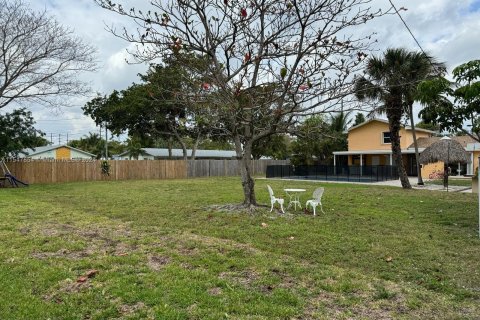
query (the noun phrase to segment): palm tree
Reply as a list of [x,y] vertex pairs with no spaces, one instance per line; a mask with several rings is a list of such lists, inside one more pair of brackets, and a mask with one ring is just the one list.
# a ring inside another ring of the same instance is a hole
[[342,133],[346,131],[348,127],[351,122],[348,118],[351,112],[346,112],[346,114],[343,110],[339,112],[330,116],[330,127],[331,131],[335,132],[339,132]]
[[129,154],[129,158],[132,159],[138,160],[139,157],[143,152],[141,143],[139,139],[135,137],[132,137],[127,140],[127,148],[126,148]]
[[403,163],[401,151],[399,131],[400,131],[402,116],[404,112],[404,105],[403,101],[405,82],[404,75],[405,71],[405,67],[408,63],[410,56],[409,52],[404,49],[387,49],[382,58],[373,57],[368,60],[366,71],[366,77],[359,78],[356,83],[355,94],[358,99],[362,101],[367,100],[380,101],[383,105],[383,109],[388,119],[391,139],[391,147],[393,160],[397,168],[401,183],[403,188],[407,189],[411,188]]
[[95,133],[89,132],[89,134],[77,140],[73,140],[69,141],[68,145],[72,147],[81,149],[90,153],[95,154],[97,159],[101,158],[104,151],[105,140],[103,140],[99,134]]
[[424,185],[421,173],[421,168],[419,158],[418,145],[416,137],[416,133],[413,114],[413,105],[415,101],[420,101],[420,93],[418,89],[418,85],[421,81],[437,78],[443,76],[446,71],[446,65],[437,61],[432,57],[422,52],[410,52],[408,62],[405,66],[405,84],[403,92],[404,94],[404,105],[406,114],[410,121],[414,144],[417,169],[418,185]]

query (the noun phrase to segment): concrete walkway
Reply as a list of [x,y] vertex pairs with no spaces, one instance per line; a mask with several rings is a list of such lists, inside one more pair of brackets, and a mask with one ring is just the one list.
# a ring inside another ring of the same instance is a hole
[[[443,191],[447,191],[443,186],[444,185],[428,184],[428,180],[425,185],[421,186],[417,185],[417,178],[415,177],[409,177],[410,184],[411,184],[414,189],[427,190]],[[401,187],[401,183],[400,180],[391,180],[389,181],[376,182],[370,183],[374,185],[392,186]],[[467,192],[471,193],[472,191],[471,187],[459,186],[449,186],[448,191],[450,192]]]
[[[331,183],[354,184],[367,185],[386,186],[401,187],[401,183],[400,180],[392,180],[376,182],[370,182],[336,181],[325,181],[321,180],[301,179],[287,179],[273,178],[269,178],[269,180],[297,181],[312,182]],[[413,189],[425,190],[444,191],[448,191],[441,185],[427,184],[423,186],[417,186],[417,177],[409,177],[410,183]],[[472,189],[468,187],[462,186],[449,186],[448,192],[460,192],[471,193]],[[267,179],[265,178],[258,178],[261,179]]]

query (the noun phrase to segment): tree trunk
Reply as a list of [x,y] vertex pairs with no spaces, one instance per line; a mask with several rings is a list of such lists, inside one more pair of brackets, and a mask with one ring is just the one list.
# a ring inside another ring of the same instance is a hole
[[417,184],[420,185],[424,185],[424,184],[421,173],[421,166],[419,161],[419,157],[418,144],[416,136],[416,131],[413,116],[413,104],[412,102],[409,106],[409,114],[412,132],[413,138],[414,143],[415,155],[417,170]]
[[186,144],[182,141],[181,143],[183,155],[183,160],[188,160],[188,154]]
[[387,107],[387,116],[389,121],[389,125],[391,137],[391,142],[392,154],[393,160],[397,169],[402,186],[405,189],[412,189],[407,175],[404,166],[402,157],[399,131],[400,133],[400,128],[402,111],[401,98],[399,100],[394,97]]
[[198,148],[199,143],[201,139],[201,135],[199,132],[196,138],[195,142],[192,147],[191,157],[190,158],[191,160],[195,160],[196,152]]
[[183,160],[188,160],[188,156],[187,149],[186,145],[182,138],[178,132],[174,127],[170,126],[171,133],[172,131],[173,133],[175,138],[179,143],[181,146],[183,154]]
[[247,207],[251,207],[257,205],[254,186],[255,182],[252,176],[251,163],[252,142],[247,143],[246,142],[242,149],[242,146],[239,138],[235,138],[235,142],[237,157],[241,173],[241,177],[243,190],[244,194],[244,200],[243,204]]
[[172,139],[171,135],[168,139],[167,143],[168,149],[168,157],[171,159],[173,155],[172,152],[172,147],[173,141],[172,143]]

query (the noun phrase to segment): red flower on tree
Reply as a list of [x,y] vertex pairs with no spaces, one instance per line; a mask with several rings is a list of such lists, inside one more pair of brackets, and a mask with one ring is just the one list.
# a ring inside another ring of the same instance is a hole
[[241,12],[241,16],[243,19],[247,17],[248,13],[247,15],[247,10],[244,8],[242,8],[240,14]]

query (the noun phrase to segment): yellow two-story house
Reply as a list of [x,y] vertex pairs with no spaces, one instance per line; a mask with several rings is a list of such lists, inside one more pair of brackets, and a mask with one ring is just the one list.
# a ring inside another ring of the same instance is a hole
[[[334,156],[334,164],[341,166],[368,166],[393,165],[391,146],[390,133],[388,121],[381,119],[372,119],[348,129],[348,151],[339,151],[333,152]],[[400,145],[402,150],[403,162],[408,175],[413,176],[417,175],[413,135],[410,126],[401,127],[400,134]],[[437,132],[424,129],[416,128],[416,135],[420,153],[427,147],[440,138],[434,136]],[[429,179],[436,172],[443,171],[443,163],[436,163],[422,166],[422,177]],[[474,140],[467,136],[452,137],[463,145],[467,152],[471,152],[472,160],[477,156],[470,149],[475,148]],[[472,174],[479,161],[463,167],[459,167],[462,173]]]
[[[334,158],[334,165],[339,166],[374,166],[393,165],[392,150],[388,121],[381,119],[372,119],[353,127],[348,130],[348,151],[337,151],[333,152]],[[457,141],[464,147],[470,158],[470,163],[466,165],[452,165],[452,174],[463,174],[472,175],[478,166],[478,158],[480,155],[480,144],[475,142],[470,136],[458,136],[451,138]],[[403,163],[408,175],[413,176],[417,176],[417,170],[413,140],[412,128],[408,126],[400,128],[400,146],[402,149]],[[438,132],[416,128],[418,150],[421,154],[428,146],[441,138],[433,136]],[[422,177],[426,179],[433,178],[436,172],[443,172],[443,163],[439,162],[422,166]]]

